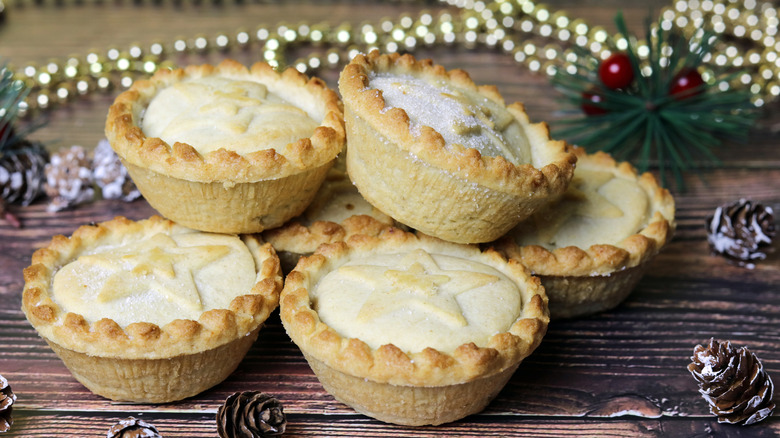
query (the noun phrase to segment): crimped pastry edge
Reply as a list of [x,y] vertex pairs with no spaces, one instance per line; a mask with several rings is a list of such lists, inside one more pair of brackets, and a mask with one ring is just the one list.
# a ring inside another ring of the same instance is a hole
[[[339,88],[345,105],[355,109],[361,118],[396,144],[424,161],[443,169],[466,180],[477,182],[492,189],[514,194],[542,197],[554,196],[566,190],[573,174],[577,158],[566,150],[566,142],[550,139],[549,130],[546,122],[531,124],[522,104],[516,103],[507,106],[495,86],[477,86],[466,72],[459,69],[448,70],[429,59],[417,60],[412,55],[382,54],[375,50],[366,55],[358,53],[340,74]],[[546,164],[539,169],[530,164],[516,166],[500,156],[483,156],[475,149],[459,145],[447,144],[439,133],[427,126],[422,126],[418,139],[412,134],[410,120],[406,112],[401,107],[384,110],[385,102],[380,91],[370,87],[369,75],[370,71],[399,73],[446,80],[461,88],[476,91],[486,98],[505,106],[521,125],[531,143],[545,143]]]
[[577,155],[579,164],[583,167],[592,165],[610,169],[617,175],[636,180],[650,197],[653,214],[647,226],[637,233],[627,237],[615,245],[605,244],[597,244],[585,249],[574,246],[559,248],[552,251],[537,245],[519,246],[511,236],[511,231],[496,243],[496,247],[508,257],[519,260],[536,275],[553,276],[604,276],[614,272],[634,267],[651,260],[672,238],[676,227],[675,218],[675,201],[668,190],[661,187],[655,177],[649,172],[639,175],[636,169],[628,162],[617,162],[611,155],[600,151],[589,155],[583,148],[571,147],[572,152]]
[[[119,95],[109,109],[105,129],[106,136],[119,156],[131,163],[173,177],[191,181],[210,182],[241,183],[280,178],[306,169],[320,166],[335,158],[344,146],[346,139],[341,103],[336,92],[328,88],[324,81],[315,77],[309,78],[291,67],[280,74],[266,63],[258,62],[249,68],[233,60],[225,60],[216,66],[208,64],[188,66],[182,69],[161,69],[148,79],[136,81],[131,88]],[[266,149],[242,155],[222,148],[201,155],[189,144],[177,142],[171,145],[159,138],[147,137],[139,125],[142,113],[159,90],[188,77],[202,77],[216,75],[259,82],[269,87],[270,91],[285,97],[301,93],[309,100],[309,112],[316,110],[325,115],[312,136],[287,145],[284,150]]]
[[301,254],[311,254],[322,244],[348,240],[352,235],[359,234],[374,236],[379,234],[383,230],[394,226],[368,215],[353,215],[338,223],[329,221],[316,221],[307,226],[293,219],[281,227],[265,231],[263,235],[264,240],[272,244],[277,252],[291,252]]
[[115,236],[133,233],[147,233],[151,230],[168,231],[182,226],[158,216],[153,216],[148,219],[135,222],[121,216],[100,224],[80,226],[70,237],[55,235],[48,246],[38,250],[32,255],[32,263],[24,271],[25,286],[22,297],[22,309],[28,320],[42,337],[70,350],[94,356],[128,359],[156,359],[196,353],[217,347],[250,333],[261,325],[278,305],[282,281],[278,258],[270,244],[262,244],[254,236],[244,236],[244,240],[255,258],[258,272],[257,282],[250,291],[233,299],[227,309],[212,309],[204,312],[198,320],[178,319],[162,326],[145,322],[132,323],[123,328],[110,318],[105,318],[89,323],[82,315],[64,311],[52,298],[50,292],[51,279],[58,269],[77,257],[82,249],[110,241]]
[[[355,235],[346,241],[322,245],[313,255],[301,258],[296,267],[287,277],[280,301],[281,320],[289,336],[303,351],[338,371],[377,382],[406,386],[442,386],[463,383],[500,372],[519,363],[539,345],[546,331],[549,320],[547,298],[538,278],[531,276],[525,267],[513,260],[507,260],[493,250],[481,251],[476,246],[451,243],[421,234],[417,235],[390,227],[378,236]],[[446,253],[473,257],[500,270],[512,278],[522,282],[523,300],[522,312],[508,331],[491,336],[486,347],[479,347],[472,343],[463,344],[450,354],[428,347],[421,352],[407,353],[390,343],[374,350],[358,338],[345,338],[319,319],[317,312],[312,309],[308,289],[320,270],[331,270],[337,267],[340,259],[353,251],[376,252],[403,248],[414,249],[442,250]]]
[[312,202],[307,208],[302,215],[290,220],[282,226],[264,231],[261,237],[267,242],[271,243],[278,254],[286,252],[304,255],[311,255],[322,243],[331,243],[345,240],[355,234],[378,235],[380,231],[396,224],[393,219],[372,206],[375,212],[380,212],[377,216],[362,214],[356,214],[345,218],[339,222],[320,220],[309,222],[304,218],[316,204],[323,207],[334,199],[344,185],[353,185],[346,171],[346,154],[341,154],[329,170],[325,180],[320,187]]

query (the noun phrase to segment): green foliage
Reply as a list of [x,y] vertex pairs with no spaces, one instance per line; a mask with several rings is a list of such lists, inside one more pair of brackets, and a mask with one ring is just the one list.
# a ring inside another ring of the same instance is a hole
[[0,149],[2,149],[2,145],[14,143],[16,135],[13,128],[13,124],[17,117],[19,108],[19,103],[23,101],[26,96],[29,92],[21,81],[15,80],[11,71],[4,64],[0,66]]
[[[585,104],[605,110],[605,114],[585,115],[577,110],[577,116],[557,122],[563,128],[555,130],[555,135],[590,151],[601,150],[611,153],[616,159],[631,161],[642,172],[648,170],[652,162],[657,164],[662,184],[666,185],[667,174],[672,173],[678,188],[684,189],[683,176],[687,171],[721,164],[712,149],[724,140],[744,140],[758,113],[750,101],[750,92],[729,87],[725,92],[719,87],[735,78],[740,73],[716,72],[713,79],[698,87],[676,95],[670,95],[669,91],[677,74],[692,69],[697,70],[711,52],[717,37],[713,33],[699,30],[692,38],[686,38],[679,29],[663,30],[660,25],[653,27],[647,21],[645,39],[648,43],[649,52],[645,59],[639,59],[636,39],[630,37],[621,13],[615,19],[618,30],[630,43],[625,51],[631,62],[635,78],[632,85],[625,89],[612,90],[603,85],[598,74],[599,60],[590,52],[582,48],[577,48],[576,72],[572,73],[560,68],[552,80],[570,105],[580,108]],[[593,102],[582,96],[585,91],[601,95],[601,102]],[[611,40],[612,52],[618,51]]]
[[44,117],[33,118],[22,126],[16,123],[19,115],[20,103],[23,102],[29,93],[29,90],[22,81],[15,79],[12,71],[8,68],[6,62],[0,63],[0,158],[5,153],[11,153],[11,149],[17,152],[15,147],[21,142],[29,143],[24,140],[27,135],[46,124]]

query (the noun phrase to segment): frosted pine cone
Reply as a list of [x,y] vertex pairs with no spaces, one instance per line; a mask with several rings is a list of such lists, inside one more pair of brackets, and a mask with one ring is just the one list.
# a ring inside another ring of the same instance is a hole
[[131,417],[127,417],[110,428],[106,436],[108,438],[162,438],[157,429],[152,425],[142,420]]
[[62,149],[51,156],[50,163],[46,165],[46,182],[45,187],[47,195],[51,198],[48,211],[57,211],[72,207],[79,204],[91,201],[94,197],[94,191],[92,184],[91,162],[86,151],[80,145]]
[[773,210],[758,203],[754,203],[749,200],[742,199],[730,205],[723,205],[717,208],[713,215],[707,217],[708,242],[714,252],[727,257],[741,265],[751,267],[749,261],[765,259],[767,254],[760,250],[770,245],[775,232]]
[[141,195],[129,175],[127,170],[109,144],[108,140],[104,139],[99,142],[94,151],[92,175],[95,182],[102,192],[103,199],[120,199],[126,202],[132,201],[140,197]]
[[16,396],[12,391],[6,379],[0,374],[0,433],[9,431],[13,423],[12,416],[12,406],[16,400]]
[[718,416],[718,422],[723,423],[748,425],[761,421],[770,416],[775,407],[773,401],[773,384],[771,378],[766,374],[760,361],[745,347],[734,349],[728,341],[723,344],[711,338],[708,346],[697,345],[691,358],[692,363],[688,365],[688,369],[699,384],[699,391],[710,406],[711,413]]

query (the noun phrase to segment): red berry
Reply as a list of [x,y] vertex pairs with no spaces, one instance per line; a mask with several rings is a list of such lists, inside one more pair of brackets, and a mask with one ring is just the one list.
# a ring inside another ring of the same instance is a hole
[[582,103],[581,107],[584,113],[588,115],[597,115],[606,114],[607,110],[597,105],[591,104],[591,102],[598,104],[604,101],[603,96],[600,95],[592,91],[587,91],[582,93],[582,97],[585,102]]
[[673,78],[669,92],[671,95],[675,95],[678,99],[682,99],[690,97],[694,95],[699,94],[703,91],[702,89],[694,90],[704,84],[704,82],[700,74],[694,69],[685,69],[681,71]]
[[613,54],[599,65],[599,76],[603,84],[610,89],[618,89],[627,87],[633,82],[634,76],[634,72],[629,57],[624,53],[619,52]]

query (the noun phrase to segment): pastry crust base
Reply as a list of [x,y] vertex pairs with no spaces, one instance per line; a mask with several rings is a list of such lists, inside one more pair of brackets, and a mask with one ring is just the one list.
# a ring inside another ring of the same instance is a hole
[[77,380],[95,394],[117,401],[127,401],[137,403],[165,403],[179,400],[196,395],[218,384],[228,377],[238,366],[256,339],[260,330],[260,326],[247,335],[216,348],[197,353],[162,359],[121,359],[92,356],[64,348],[50,340],[45,340]]
[[[339,399],[380,420],[402,424],[438,424],[458,419],[482,409],[498,392],[521,361],[540,344],[548,325],[547,299],[538,279],[530,276],[525,267],[513,260],[508,261],[492,249],[482,252],[475,246],[460,245],[391,228],[376,237],[355,235],[346,242],[322,245],[312,256],[301,258],[295,270],[288,275],[282,292],[280,314],[287,333],[311,362],[316,375],[324,372],[323,385]],[[490,336],[485,347],[479,347],[472,342],[458,346],[452,353],[446,353],[429,347],[419,352],[407,353],[390,343],[374,349],[359,339],[345,338],[320,320],[318,313],[312,307],[309,291],[319,277],[341,265],[339,259],[355,251],[370,253],[393,248],[398,250],[420,248],[477,260],[499,270],[517,282],[522,294],[522,311],[508,331]],[[397,402],[387,403],[372,395],[372,391],[379,391]],[[406,417],[418,404],[425,407]],[[466,406],[455,407],[467,399]],[[460,395],[470,395],[460,400]]]
[[646,263],[641,265],[604,276],[539,276],[548,295],[551,320],[557,320],[578,317],[597,313],[611,309],[617,306],[626,299],[641,279],[650,263]]
[[408,152],[393,146],[388,139],[375,131],[347,107],[346,112],[346,124],[350,133],[350,142],[347,151],[347,162],[348,172],[364,198],[385,213],[400,222],[425,233],[449,241],[459,243],[473,243],[495,240],[517,224],[518,218],[529,216],[541,203],[541,199],[523,202],[526,198],[509,193],[493,190],[423,163]]
[[329,168],[330,163],[319,167],[277,179],[228,185],[218,182],[199,182],[176,178],[134,165],[122,160],[136,185],[152,207],[164,216],[171,219],[184,226],[198,230],[221,233],[255,233],[283,225],[287,220],[302,213],[313,199]]
[[446,144],[441,134],[427,126],[419,127],[419,134],[414,134],[408,114],[401,108],[387,108],[381,92],[371,88],[369,77],[371,72],[389,72],[447,81],[458,87],[471,90],[487,99],[504,105],[503,99],[494,87],[477,87],[465,72],[458,70],[447,71],[428,60],[418,61],[410,55],[382,55],[375,50],[367,55],[357,55],[340,75],[339,86],[344,102],[349,143],[347,151],[348,173],[364,198],[388,215],[412,228],[442,239],[459,243],[480,243],[496,239],[547,202],[565,191],[572,177],[576,158],[566,150],[564,141],[551,141],[546,124],[531,124],[521,104],[513,104],[505,107],[523,129],[531,151],[532,164],[514,165],[501,156],[483,156],[475,149],[455,144]]
[[496,374],[459,384],[432,387],[418,386],[403,386],[377,382],[343,373],[304,353],[305,358],[327,392],[331,394],[339,401],[353,408],[358,412],[384,422],[410,426],[435,425],[456,421],[469,415],[480,412],[495,398],[517,369],[519,363]]

